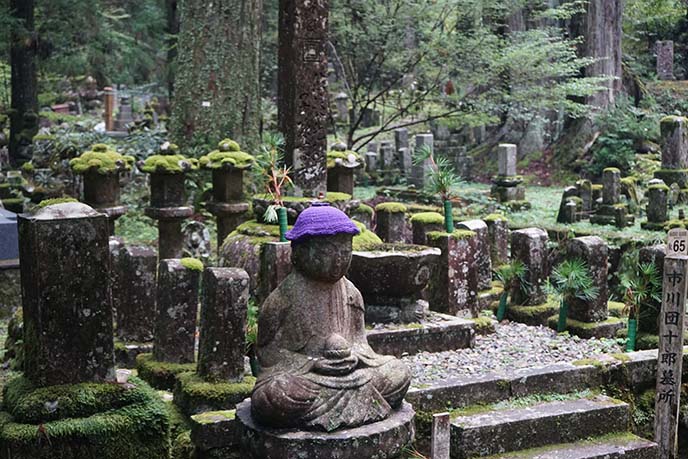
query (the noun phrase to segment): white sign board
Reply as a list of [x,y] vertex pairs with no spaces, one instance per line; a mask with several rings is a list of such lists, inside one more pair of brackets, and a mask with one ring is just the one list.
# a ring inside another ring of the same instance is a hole
[[667,255],[683,255],[688,256],[688,230],[684,229],[673,229],[668,232]]

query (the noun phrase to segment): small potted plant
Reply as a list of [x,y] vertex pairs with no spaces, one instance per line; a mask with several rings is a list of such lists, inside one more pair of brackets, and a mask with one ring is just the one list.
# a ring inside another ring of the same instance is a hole
[[561,332],[565,331],[567,327],[568,311],[570,301],[575,298],[585,301],[590,301],[596,299],[600,290],[596,287],[585,262],[579,259],[573,259],[562,262],[552,273],[551,278],[553,291],[560,296],[560,307],[557,331]]
[[289,175],[292,170],[283,164],[284,161],[282,149],[284,142],[283,137],[278,134],[272,134],[266,136],[264,144],[261,147],[261,152],[256,159],[256,171],[258,176],[258,180],[264,184],[266,192],[270,197],[273,203],[267,207],[263,216],[263,220],[268,223],[278,223],[280,230],[280,242],[286,242],[286,235],[288,223],[287,216],[287,210],[284,206],[284,192],[286,188],[293,185],[292,180]]
[[436,158],[435,159],[432,148],[427,145],[423,145],[415,150],[413,160],[414,164],[422,164],[426,161],[429,161],[430,165],[428,180],[425,186],[426,192],[440,196],[444,206],[444,218],[445,228],[448,233],[452,233],[454,229],[452,210],[453,208],[451,199],[455,197],[453,190],[461,184],[461,180],[456,174],[450,162],[444,157]]
[[[628,332],[626,346],[626,351],[631,352],[635,351],[636,341],[638,326],[640,321],[646,322],[653,321],[656,323],[657,311],[656,305],[661,304],[662,286],[661,277],[655,265],[651,263],[640,263],[635,271],[628,273],[624,273],[621,277],[621,284],[624,289],[624,301],[625,307],[624,311],[628,316]],[[648,328],[653,328],[655,324],[650,324]]]
[[517,281],[523,291],[527,291],[527,283],[525,276],[527,268],[520,260],[514,260],[512,263],[500,266],[495,272],[497,279],[502,282],[504,290],[500,296],[499,304],[496,316],[498,321],[501,321],[505,319],[507,309],[509,292],[514,288]]

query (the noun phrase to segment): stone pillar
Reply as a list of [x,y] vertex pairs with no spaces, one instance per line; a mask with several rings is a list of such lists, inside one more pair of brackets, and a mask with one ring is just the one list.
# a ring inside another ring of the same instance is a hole
[[380,154],[382,161],[382,168],[385,170],[394,169],[396,165],[395,162],[395,152],[394,147],[391,142],[387,141],[382,141],[380,144]]
[[413,215],[411,219],[412,229],[412,240],[413,244],[422,245],[427,245],[427,234],[431,232],[440,232],[445,230],[444,225],[444,218],[442,214],[434,212],[425,212]]
[[[570,186],[565,188],[564,192],[563,192],[557,217],[557,223],[573,223],[577,221],[576,210],[575,212],[576,206],[574,199],[578,200],[581,204],[581,211],[582,209],[582,200],[579,196],[579,189],[573,186]],[[573,216],[567,209],[569,202],[574,202],[574,209]]]
[[606,168],[603,172],[602,180],[603,184],[603,205],[613,205],[619,203],[620,199],[620,170],[616,168]]
[[153,356],[156,361],[176,363],[194,363],[194,358],[196,324],[198,305],[199,284],[201,271],[185,267],[180,259],[163,259],[159,263],[157,293],[157,315],[153,351]]
[[185,205],[186,201],[185,192],[185,174],[152,173],[150,177],[150,187],[151,191],[150,206],[144,209],[145,215],[158,221],[158,251],[159,259],[168,259],[179,258],[183,255],[184,243],[184,236],[181,229],[182,222],[193,214],[193,209]]
[[457,229],[472,231],[476,233],[477,241],[475,249],[473,252],[473,258],[472,269],[477,269],[478,273],[478,290],[486,290],[492,288],[492,266],[490,254],[490,248],[488,230],[487,224],[482,220],[470,220],[461,222],[456,225]]
[[249,287],[249,277],[245,270],[234,268],[206,268],[203,273],[203,290],[200,324],[199,350],[197,372],[203,378],[209,381],[238,382],[244,379],[244,356],[246,352],[246,335]]
[[569,318],[584,322],[600,322],[606,320],[608,316],[608,290],[607,285],[608,263],[608,248],[604,240],[596,236],[574,238],[569,241],[567,249],[567,259],[573,259],[578,258],[586,264],[594,285],[598,290],[598,294],[595,299],[587,301],[577,298],[570,300],[569,309]]
[[580,180],[576,185],[578,189],[578,194],[582,202],[582,210],[587,213],[592,211],[593,205],[593,188],[592,183],[588,180]]
[[116,336],[126,342],[147,342],[153,339],[155,324],[157,254],[154,249],[144,246],[129,246],[123,245],[112,251],[112,268],[115,273],[112,292],[116,316]]
[[261,304],[269,295],[286,277],[290,273],[292,268],[291,257],[291,244],[288,242],[268,242],[261,245],[260,252],[260,270],[258,276],[258,285],[256,295],[258,303]]
[[413,165],[413,161],[411,149],[407,147],[408,148],[402,148],[398,150],[400,164],[399,165],[402,174],[406,177],[411,174]]
[[212,170],[213,186],[213,202],[207,204],[210,212],[216,216],[217,222],[217,244],[219,249],[227,236],[239,226],[244,219],[245,214],[249,208],[249,204],[244,201],[243,185],[244,169],[228,168]]
[[379,154],[378,153],[379,145],[375,142],[370,142],[367,147],[367,150],[365,158],[366,164],[366,171],[369,173],[377,171],[379,166],[378,161]]
[[118,116],[114,122],[114,130],[121,132],[126,132],[128,126],[134,122],[132,108],[129,96],[123,96],[120,101],[119,108]]
[[658,41],[656,44],[656,57],[657,55],[656,68],[657,76],[659,80],[675,80],[674,71],[674,42],[670,40],[666,41]]
[[483,220],[487,223],[490,254],[492,265],[497,267],[509,263],[509,243],[510,235],[509,224],[507,218],[499,215],[495,215],[493,216],[489,216]]
[[511,237],[511,250],[513,259],[521,261],[526,268],[525,279],[527,285],[523,287],[516,283],[511,293],[512,304],[531,306],[538,305],[545,303],[547,298],[544,288],[547,276],[549,263],[547,250],[548,236],[544,230],[537,228],[528,228],[520,230],[513,231]]
[[[677,116],[667,116],[661,120],[660,124],[661,138],[661,145],[662,169],[688,169],[688,118]],[[669,185],[673,183],[664,181]]]
[[446,412],[433,415],[431,442],[431,452],[430,459],[450,459],[450,443],[451,433],[450,414]]
[[279,129],[285,136],[285,158],[287,165],[291,167],[295,194],[299,196],[317,197],[320,193],[326,194],[327,160],[327,127],[329,112],[327,81],[328,68],[326,46],[328,35],[328,24],[329,4],[328,0],[280,0],[279,5],[278,94],[278,107]]
[[512,177],[517,175],[517,146],[513,144],[500,144],[498,148],[498,175],[505,177]]
[[376,219],[376,233],[384,242],[391,243],[405,243],[406,221],[405,214],[407,209],[403,204],[397,203],[382,203],[375,207]]
[[[430,169],[430,161],[428,159],[422,163],[412,165],[411,176],[409,180],[409,184],[413,185],[420,190],[424,188],[425,186],[427,174]],[[424,146],[428,146],[432,151],[434,147],[434,138],[432,134],[428,133],[429,134],[417,134],[415,137],[415,149],[417,150]]]
[[496,198],[499,202],[521,201],[525,200],[525,188],[521,186],[522,178],[517,176],[517,146],[513,144],[500,144],[498,148],[498,175],[493,180],[494,185],[491,191],[492,196]]
[[115,101],[115,93],[113,87],[105,87],[103,95],[104,97],[104,115],[105,127],[106,131],[114,131],[114,120],[113,116]]
[[23,214],[18,217],[19,244],[24,326],[24,373],[33,383],[39,386],[92,382],[115,381],[112,309],[110,295],[109,234],[107,217],[84,204],[71,202],[41,208],[34,214]]
[[400,151],[402,149],[406,149],[408,150],[410,146],[409,141],[409,133],[407,128],[399,128],[394,130],[395,148],[396,151]]
[[335,99],[337,111],[337,119],[338,123],[344,124],[348,124],[349,122],[348,94],[341,92],[336,95]]
[[654,185],[649,187],[648,192],[648,197],[647,216],[648,222],[657,223],[665,223],[668,219],[668,198],[669,188],[665,185]]
[[470,231],[458,231],[452,234],[436,232],[428,233],[428,244],[441,250],[440,260],[435,273],[430,280],[430,308],[435,311],[455,316],[461,310],[470,310],[472,315],[476,316],[478,307],[478,271],[470,268],[473,261],[473,253],[476,249],[477,243],[477,235]]

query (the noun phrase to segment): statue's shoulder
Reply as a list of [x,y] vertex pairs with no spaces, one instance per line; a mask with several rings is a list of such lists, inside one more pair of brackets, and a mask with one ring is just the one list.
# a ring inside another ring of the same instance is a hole
[[343,280],[345,283],[346,292],[349,299],[350,306],[362,309],[364,308],[364,304],[361,292],[359,290],[349,279],[345,278]]

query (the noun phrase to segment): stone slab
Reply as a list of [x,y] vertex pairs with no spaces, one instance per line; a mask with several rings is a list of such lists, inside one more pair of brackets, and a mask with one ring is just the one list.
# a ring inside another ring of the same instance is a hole
[[367,331],[368,342],[376,353],[386,355],[393,355],[400,358],[403,354],[411,355],[420,352],[439,352],[473,347],[475,337],[474,322],[443,314],[433,313],[431,317],[435,320],[423,323],[405,324],[400,324],[393,327],[389,327]]
[[[596,338],[615,338],[617,331],[625,328],[625,321],[614,317],[610,317],[602,322],[582,322],[570,319],[567,320],[566,330],[571,334],[578,336],[585,339]],[[558,321],[558,315],[554,315],[548,321],[549,327],[556,330]]]
[[280,459],[291,458],[328,459],[334,458],[341,459],[386,459],[401,458],[404,451],[413,441],[415,434],[414,411],[410,404],[405,403],[386,420],[356,428],[339,430],[331,433],[302,431],[285,429],[279,430],[266,429],[256,424],[251,415],[251,400],[245,400],[236,407],[242,446],[248,457],[255,459]]
[[550,444],[572,442],[591,437],[626,431],[630,418],[630,412],[628,404],[601,395],[590,399],[585,398],[576,400],[548,402],[521,408],[491,411],[473,415],[456,417],[452,421],[452,459],[463,459],[545,446]]
[[191,431],[191,440],[197,449],[203,451],[207,451],[211,449],[235,446],[239,444],[239,439],[237,435],[237,423],[235,410],[228,410],[224,411],[213,411],[200,413],[190,417]]
[[488,459],[521,459],[525,458],[538,459],[658,459],[657,444],[627,433],[614,436],[607,436],[574,443],[554,445],[550,447],[533,450],[528,450],[492,456]]
[[0,260],[18,260],[19,256],[18,231],[17,227],[16,214],[13,213],[4,209],[0,209]]

